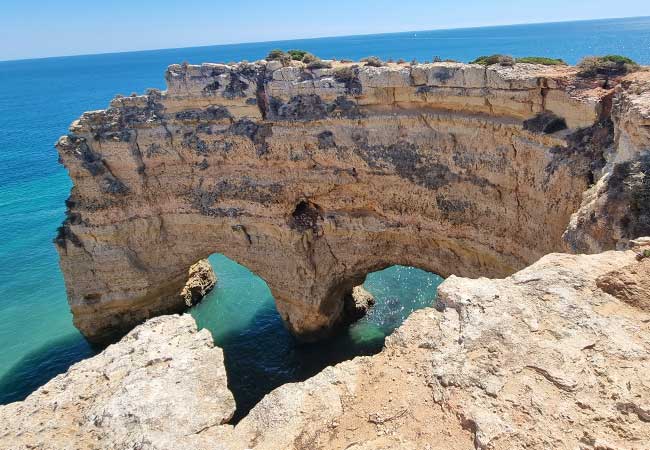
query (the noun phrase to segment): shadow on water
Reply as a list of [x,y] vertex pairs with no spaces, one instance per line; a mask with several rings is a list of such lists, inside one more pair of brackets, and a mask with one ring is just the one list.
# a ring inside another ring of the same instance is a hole
[[396,266],[368,275],[364,285],[376,298],[376,304],[365,317],[336,336],[326,341],[308,345],[298,343],[285,328],[275,306],[274,300],[265,282],[245,268],[221,255],[213,255],[210,259],[218,277],[218,285],[192,312],[199,327],[210,330],[216,344],[223,349],[229,387],[236,399],[237,409],[231,423],[237,423],[267,394],[283,384],[301,381],[315,375],[328,366],[363,355],[372,355],[381,351],[386,337],[415,310],[432,305],[435,301],[437,286],[444,280],[439,276],[410,267]]
[[5,404],[25,399],[30,394],[56,376],[66,371],[72,365],[97,353],[80,334],[74,333],[65,336],[56,340],[48,342],[38,349],[27,354],[0,379],[0,404]]

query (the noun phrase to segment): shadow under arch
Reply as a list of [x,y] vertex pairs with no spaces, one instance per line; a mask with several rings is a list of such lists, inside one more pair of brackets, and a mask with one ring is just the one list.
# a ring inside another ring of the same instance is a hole
[[197,305],[190,310],[200,328],[207,328],[212,334],[216,345],[223,349],[229,387],[236,399],[237,409],[231,423],[237,423],[269,392],[286,383],[302,381],[316,374],[328,366],[359,356],[376,354],[383,348],[384,340],[412,311],[434,305],[438,285],[444,280],[439,276],[413,267],[393,266],[367,275],[364,286],[376,298],[376,304],[365,317],[325,341],[309,344],[298,342],[285,327],[270,290],[264,281],[245,267],[220,254],[213,254],[209,258],[218,279],[216,287]]

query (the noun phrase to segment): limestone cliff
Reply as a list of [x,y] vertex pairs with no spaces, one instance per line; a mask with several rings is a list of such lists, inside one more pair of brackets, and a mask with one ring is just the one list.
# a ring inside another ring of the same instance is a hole
[[269,394],[236,426],[223,424],[234,412],[234,404],[226,386],[221,351],[213,347],[207,331],[197,332],[190,316],[154,318],[94,358],[81,362],[20,402],[0,407],[0,448],[47,450],[79,449],[200,450],[321,450],[420,449],[543,450],[647,450],[650,437],[650,310],[647,303],[650,293],[650,258],[642,255],[650,250],[649,237],[628,250],[589,255],[551,254],[506,279],[465,279],[452,276],[440,284],[438,308],[416,311],[389,339],[380,355],[358,358],[329,368],[305,382],[284,385]]
[[512,67],[468,65],[449,63],[371,67],[337,63],[330,69],[307,70],[300,62],[284,68],[278,63],[173,65],[166,71],[167,91],[114,99],[107,110],[85,113],[56,145],[74,183],[66,220],[56,240],[75,324],[91,341],[111,340],[152,315],[183,310],[185,302],[181,293],[189,266],[217,251],[250,268],[269,284],[281,315],[292,332],[307,340],[322,337],[344,319],[344,298],[373,271],[395,264],[411,265],[446,276],[506,276],[555,250],[594,251],[624,246],[629,239],[648,232],[646,163],[648,103],[638,101],[647,94],[646,79],[633,78],[610,90],[577,78],[573,68],[518,64]]

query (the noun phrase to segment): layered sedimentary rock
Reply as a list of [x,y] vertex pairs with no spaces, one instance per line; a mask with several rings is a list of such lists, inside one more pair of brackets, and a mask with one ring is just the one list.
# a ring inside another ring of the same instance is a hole
[[[650,257],[643,257],[644,250],[650,253],[650,237],[626,251],[612,251],[596,255],[551,254],[506,279],[468,279],[452,276],[440,285],[438,307],[416,311],[389,339],[380,355],[359,358],[330,367],[305,382],[284,385],[270,393],[236,426],[224,424],[235,408],[226,386],[220,349],[213,348],[207,331],[197,333],[190,316],[154,318],[100,355],[78,364],[21,402],[0,407],[0,447],[15,449],[104,449],[179,450],[376,449],[515,450],[519,449],[646,450],[650,441],[650,313],[647,303],[648,277]],[[633,280],[628,290],[617,289],[608,280]]]
[[[647,229],[645,198],[648,189],[643,149],[647,149],[647,104],[643,104],[645,80],[629,81],[609,90],[576,78],[574,69],[518,64],[513,67],[467,65],[450,63],[367,67],[338,63],[331,69],[309,70],[299,63],[284,68],[278,63],[173,65],[166,72],[168,91],[114,99],[107,110],[85,113],[56,145],[75,185],[67,204],[69,216],[56,238],[75,324],[89,338],[100,342],[121,334],[148,317],[185,308],[182,290],[189,266],[217,251],[250,268],[268,283],[289,330],[306,340],[321,338],[345,319],[344,300],[368,273],[395,264],[414,266],[445,276],[506,276],[555,250],[590,251],[619,247]],[[627,225],[606,213],[616,208],[630,212]]]

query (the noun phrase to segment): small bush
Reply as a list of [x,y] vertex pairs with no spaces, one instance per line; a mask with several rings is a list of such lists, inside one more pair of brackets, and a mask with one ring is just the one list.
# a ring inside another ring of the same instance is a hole
[[307,68],[311,70],[316,69],[322,69],[331,68],[332,64],[329,62],[323,61],[319,59],[317,59],[307,64]]
[[335,80],[339,82],[344,83],[348,82],[352,80],[356,77],[355,69],[349,65],[344,67],[340,67],[334,70],[333,76]]
[[304,57],[308,54],[308,52],[304,50],[292,49],[287,52],[291,58],[292,60],[301,61],[302,61]]
[[379,58],[375,56],[372,56],[361,59],[361,62],[364,62],[366,66],[375,67],[380,67],[385,66],[385,63]]
[[407,62],[403,59],[401,58],[397,60],[397,64],[404,64]]
[[494,54],[496,55],[481,56],[470,63],[473,64],[481,64],[479,65],[489,66],[498,64],[504,66],[514,66],[515,62],[514,58],[508,55]]
[[579,72],[578,76],[586,78],[590,77],[603,76],[607,77],[623,75],[640,70],[640,67],[636,62],[626,57],[618,55],[606,55],[598,57],[586,57],[578,63]]
[[387,63],[394,63],[394,59],[393,58],[389,58],[387,61]]
[[341,59],[340,62],[343,63],[351,63],[354,61],[350,59]]
[[283,50],[279,49],[274,49],[269,52],[266,58],[266,60],[270,61],[277,60],[282,60],[282,59],[287,57],[288,55]]
[[560,65],[566,65],[565,61],[561,59],[550,58],[546,57],[537,57],[534,56],[530,57],[525,57],[517,58],[515,62],[520,63],[536,64],[553,66]]
[[303,62],[307,64],[320,60],[320,58],[319,58],[314,55],[310,53],[306,53],[303,55],[302,62]]
[[435,63],[442,62],[442,59],[438,56],[434,56],[433,60],[431,60]]
[[413,59],[412,60],[410,64],[413,65],[417,65],[418,63],[417,59],[415,58]]

